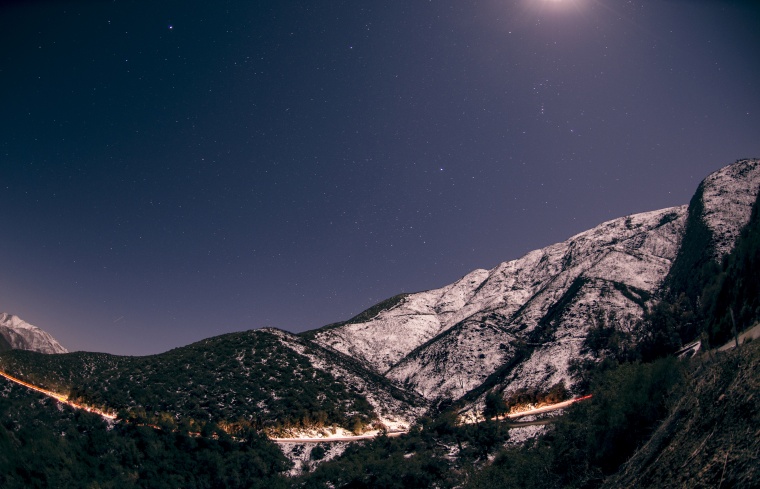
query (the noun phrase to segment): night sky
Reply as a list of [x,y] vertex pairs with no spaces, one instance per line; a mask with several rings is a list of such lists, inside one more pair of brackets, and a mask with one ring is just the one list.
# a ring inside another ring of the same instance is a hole
[[106,1],[5,1],[0,10],[0,308],[48,331],[69,349],[140,355],[157,353],[213,335],[268,326],[298,332],[345,319],[392,295],[444,286],[476,268],[490,268],[619,216],[687,203],[702,177],[740,158],[760,156],[760,9],[755,1],[492,0],[278,1],[182,1],[150,2]]

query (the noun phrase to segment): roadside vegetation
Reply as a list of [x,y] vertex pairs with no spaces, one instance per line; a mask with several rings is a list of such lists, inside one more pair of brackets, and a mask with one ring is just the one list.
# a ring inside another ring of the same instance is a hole
[[208,488],[212,487],[277,489],[289,487],[286,479],[279,475],[291,465],[277,447],[252,430],[240,434],[239,440],[232,440],[223,430],[210,426],[205,436],[193,437],[185,433],[166,431],[124,423],[109,425],[99,416],[62,405],[51,399],[9,382],[1,382],[0,387],[0,485],[3,489],[51,488]]

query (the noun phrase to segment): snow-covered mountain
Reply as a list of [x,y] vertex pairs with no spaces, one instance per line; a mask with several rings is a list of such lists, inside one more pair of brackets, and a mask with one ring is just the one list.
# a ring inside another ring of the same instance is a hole
[[522,365],[524,382],[532,382],[537,372],[552,372],[545,381],[558,381],[566,371],[566,363],[579,352],[584,330],[598,308],[616,316],[628,325],[641,317],[642,305],[626,296],[640,297],[639,302],[652,293],[665,276],[677,252],[685,221],[685,206],[612,220],[566,241],[530,253],[519,259],[503,263],[491,270],[476,270],[454,284],[436,290],[408,295],[396,306],[381,312],[369,321],[328,329],[315,335],[317,342],[362,360],[377,371],[413,388],[428,398],[447,396],[458,398],[481,383],[514,355],[516,339],[528,339],[540,329],[553,329],[541,343],[534,356]]
[[4,347],[7,349],[16,349],[36,351],[42,353],[67,353],[66,349],[48,333],[24,321],[18,317],[7,313],[0,313],[0,352]]
[[453,284],[434,290],[398,296],[349,321],[306,333],[307,337],[327,348],[349,355],[371,368],[430,399],[442,397],[460,398],[487,380],[508,392],[522,387],[545,388],[562,381],[569,384],[568,367],[570,360],[582,357],[581,346],[590,327],[602,320],[636,336],[634,328],[658,293],[680,250],[690,212],[709,229],[714,259],[718,260],[732,249],[739,232],[747,222],[760,185],[760,160],[741,160],[708,176],[702,183],[690,207],[682,206],[627,216],[600,224],[592,229],[489,270],[475,270]]
[[[297,335],[272,328],[219,336],[152,357],[138,358],[86,353],[56,356],[43,356],[4,352],[0,360],[14,374],[64,390],[87,384],[106,407],[131,410],[139,402],[122,393],[130,392],[178,418],[233,420],[242,416],[270,427],[288,418],[291,425],[309,425],[317,417],[328,417],[331,423],[380,422],[391,428],[407,426],[438,398],[460,399],[458,406],[480,411],[487,392],[509,393],[525,387],[543,392],[560,381],[571,389],[570,362],[593,357],[583,343],[602,324],[625,333],[626,341],[636,342],[647,335],[644,314],[662,298],[667,283],[691,279],[690,271],[713,260],[719,262],[732,248],[749,218],[760,188],[760,160],[741,160],[708,176],[699,186],[690,204],[618,218],[489,270],[476,269],[454,283],[434,290],[395,296],[349,320]],[[0,349],[30,349],[48,354],[67,351],[47,333],[9,314],[0,314]]]

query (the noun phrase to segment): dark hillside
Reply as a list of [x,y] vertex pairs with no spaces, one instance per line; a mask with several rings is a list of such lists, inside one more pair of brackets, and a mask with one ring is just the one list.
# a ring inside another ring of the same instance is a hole
[[603,487],[608,488],[630,487],[647,488],[721,487],[752,488],[760,487],[760,467],[757,461],[760,445],[760,342],[752,342],[742,346],[740,350],[718,355],[714,361],[707,358],[693,360],[693,367],[689,382],[689,387],[651,438]]
[[671,357],[648,363],[628,363],[596,373],[593,388],[594,396],[589,402],[575,405],[544,435],[522,446],[505,449],[488,465],[478,472],[464,486],[468,488],[598,488],[760,488],[760,467],[757,463],[757,455],[760,451],[760,407],[758,371],[760,364],[760,340],[742,345],[741,350],[707,354],[683,363]]
[[284,346],[274,334],[262,330],[224,335],[208,339],[158,355],[143,357],[123,357],[104,354],[83,352],[59,355],[45,355],[24,351],[11,351],[0,354],[0,368],[34,384],[69,395],[73,399],[112,410],[120,411],[122,415],[180,421],[247,423],[258,429],[266,427],[293,427],[337,424],[345,427],[368,423],[374,416],[372,408],[364,397],[351,386],[312,366],[307,358]]
[[713,278],[703,296],[704,308],[706,312],[707,331],[711,344],[718,345],[726,342],[731,338],[734,324],[739,333],[760,320],[760,194],[753,207],[749,223],[743,230],[734,250],[725,262],[723,271]]
[[208,488],[212,487],[285,489],[289,485],[280,474],[288,469],[289,463],[275,445],[251,430],[240,434],[239,441],[233,441],[223,432],[217,430],[214,436],[190,437],[186,433],[165,431],[122,423],[109,425],[100,416],[60,404],[56,401],[0,378],[0,487],[5,489],[52,488]]
[[733,336],[734,328],[739,332],[760,320],[760,195],[755,199],[749,221],[741,231],[731,252],[719,263],[713,259],[714,249],[711,233],[702,219],[702,188],[701,185],[690,204],[686,230],[681,249],[663,286],[662,300],[653,307],[645,319],[647,333],[643,338],[639,347],[645,361],[675,352],[682,345],[697,339],[707,342],[706,346],[723,344]]
[[669,300],[675,300],[679,294],[685,294],[692,303],[696,302],[706,284],[712,277],[718,269],[718,265],[713,259],[715,252],[714,240],[713,234],[703,219],[704,209],[703,195],[704,191],[704,182],[702,182],[697,189],[689,204],[685,231],[679,252],[663,284],[668,293]]

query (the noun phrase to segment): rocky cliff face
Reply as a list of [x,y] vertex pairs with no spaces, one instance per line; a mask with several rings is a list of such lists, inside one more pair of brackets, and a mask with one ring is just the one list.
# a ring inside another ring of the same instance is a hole
[[719,259],[732,250],[740,231],[749,220],[751,209],[757,195],[760,184],[760,159],[745,159],[737,162],[709,175],[701,184],[703,209],[701,217],[712,233],[715,249],[715,257]]
[[589,328],[601,320],[636,336],[634,328],[658,293],[678,253],[686,230],[687,215],[698,211],[709,233],[715,260],[730,252],[737,235],[747,221],[760,184],[760,160],[741,160],[710,175],[700,186],[699,210],[680,206],[611,220],[562,242],[532,252],[519,259],[505,262],[491,270],[475,270],[455,283],[439,289],[404,296],[371,315],[359,315],[361,319],[311,332],[308,336],[321,345],[357,359],[375,371],[413,389],[429,399],[441,397],[460,398],[490,379],[490,383],[508,391],[527,386],[545,388],[562,381],[568,383],[568,364],[572,359],[582,357],[581,346]]
[[36,351],[42,353],[67,353],[66,349],[48,333],[22,320],[16,316],[5,313],[0,313],[0,350],[4,345],[6,349],[18,349]]

